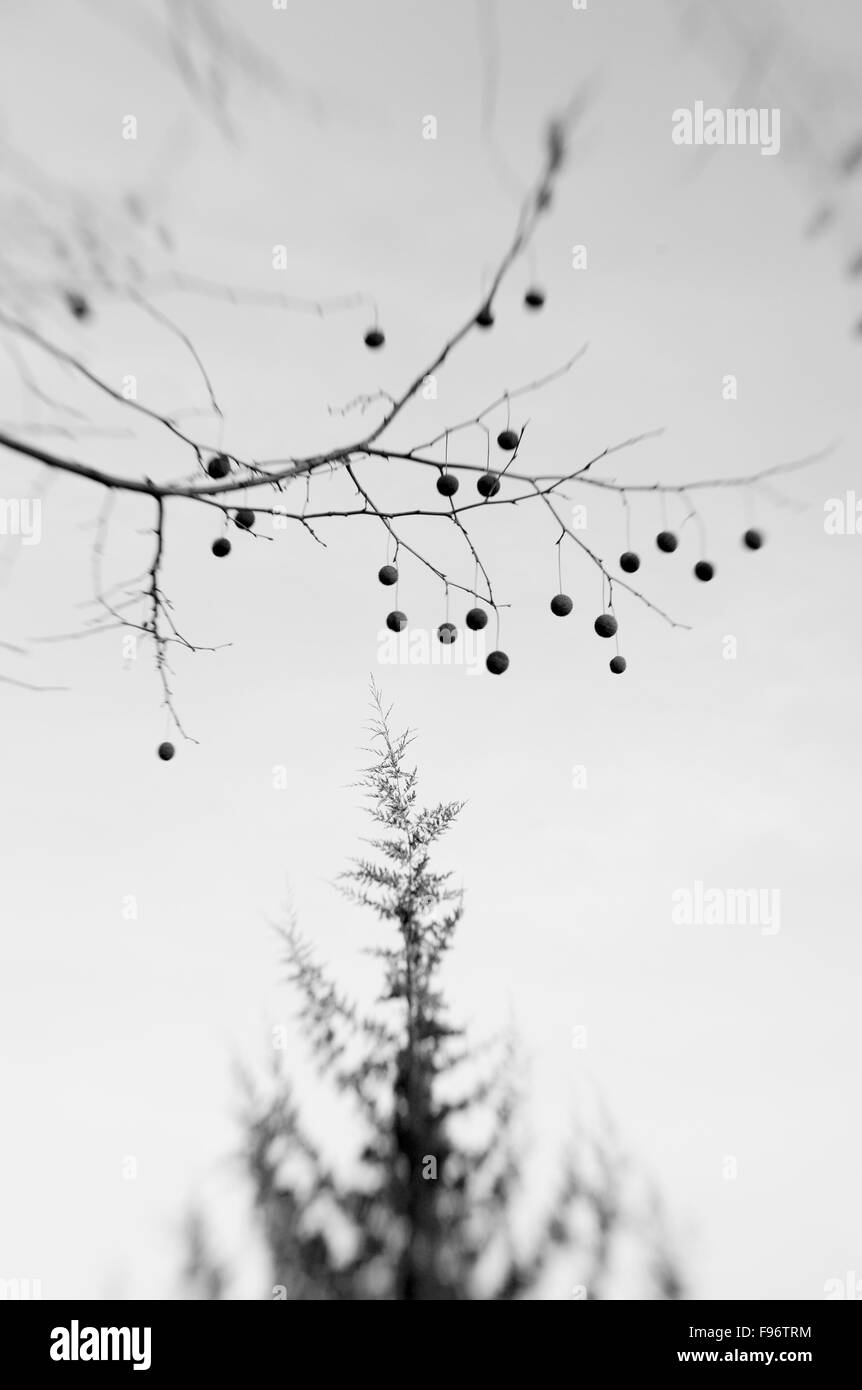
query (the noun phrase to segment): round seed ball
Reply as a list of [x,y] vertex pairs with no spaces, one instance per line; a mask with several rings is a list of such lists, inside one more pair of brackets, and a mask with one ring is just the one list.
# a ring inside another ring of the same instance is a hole
[[490,673],[497,675],[502,674],[508,669],[509,663],[509,658],[503,651],[494,651],[487,656],[486,661],[486,667]]
[[214,556],[221,558],[227,556],[231,551],[231,542],[225,537],[220,537],[213,541],[211,549]]
[[573,606],[573,601],[568,595],[560,593],[554,596],[550,603],[551,612],[556,616],[567,616],[572,612]]
[[640,558],[636,553],[629,551],[625,551],[620,557],[619,565],[622,570],[627,573],[634,573],[640,568]]
[[66,293],[66,303],[72,315],[80,321],[84,321],[90,317],[91,309],[89,303],[85,297],[79,293],[74,291],[70,291]]
[[157,751],[159,759],[163,761],[170,761],[174,756],[176,751],[173,743],[166,741],[160,744]]
[[498,476],[492,473],[488,472],[481,475],[477,482],[477,489],[482,496],[486,498],[494,496],[500,491],[500,482]]
[[473,607],[467,612],[465,620],[467,626],[470,630],[477,631],[484,629],[488,621],[488,616],[484,609],[477,607]]
[[235,521],[238,526],[243,529],[249,529],[254,525],[255,519],[255,514],[253,510],[245,508],[237,510],[235,517]]
[[694,568],[694,573],[698,579],[704,582],[708,582],[713,578],[715,570],[711,562],[701,560],[697,562]]
[[381,584],[385,586],[391,586],[397,583],[398,579],[398,571],[396,566],[391,564],[386,564],[378,571],[378,579]]
[[659,549],[666,553],[673,553],[676,549],[678,545],[678,540],[675,534],[669,531],[661,531],[656,538],[656,543]]
[[444,473],[439,476],[436,482],[437,492],[446,497],[450,497],[456,494],[459,488],[459,480],[454,474],[448,473]]
[[623,673],[626,669],[627,663],[625,658],[620,655],[615,655],[608,664],[612,673],[619,674]]
[[407,624],[407,617],[401,610],[394,610],[387,615],[386,621],[386,625],[388,629],[394,632],[399,632],[405,628]]
[[609,638],[615,635],[618,629],[618,624],[616,618],[611,614],[605,613],[598,616],[594,624],[594,628],[597,634],[604,638]]

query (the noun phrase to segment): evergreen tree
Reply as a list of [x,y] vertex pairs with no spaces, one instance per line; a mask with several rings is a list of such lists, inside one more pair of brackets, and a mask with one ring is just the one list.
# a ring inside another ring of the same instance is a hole
[[[371,1015],[347,998],[319,965],[293,920],[280,930],[292,983],[300,1000],[299,1019],[318,1073],[351,1102],[359,1122],[353,1178],[346,1182],[328,1165],[304,1123],[283,1065],[276,1062],[271,1092],[265,1097],[245,1078],[244,1158],[270,1261],[273,1290],[287,1300],[508,1300],[530,1295],[555,1253],[567,1255],[568,1292],[575,1260],[584,1297],[601,1297],[618,1239],[625,1234],[625,1164],[607,1143],[566,1159],[556,1191],[530,1245],[521,1249],[512,1229],[524,1176],[517,1131],[519,1096],[512,1044],[497,1044],[497,1061],[476,1072],[481,1059],[449,1017],[439,976],[462,914],[462,900],[449,875],[431,868],[431,851],[463,808],[456,801],[424,809],[417,802],[417,768],[406,766],[411,734],[393,735],[378,692],[373,689],[372,760],[360,779],[377,832],[368,843],[374,857],[355,858],[338,883],[347,899],[374,912],[390,934],[389,944],[371,949],[381,966],[384,987]],[[196,1223],[188,1269],[204,1297],[223,1297],[224,1281]],[[647,1238],[652,1260],[651,1296],[680,1297],[680,1282],[653,1224]]]

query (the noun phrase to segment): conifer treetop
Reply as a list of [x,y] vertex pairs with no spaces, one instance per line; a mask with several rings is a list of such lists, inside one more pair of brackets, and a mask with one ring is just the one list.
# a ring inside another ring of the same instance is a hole
[[[519,1214],[528,1176],[523,1159],[520,1070],[511,1037],[477,1048],[450,1019],[440,971],[462,916],[463,899],[450,874],[431,868],[431,852],[462,809],[460,801],[420,806],[417,768],[408,763],[412,733],[394,734],[380,693],[372,683],[369,761],[358,782],[377,832],[368,842],[372,856],[355,858],[336,884],[349,901],[372,911],[390,938],[368,949],[382,966],[382,989],[367,1009],[345,995],[317,960],[293,917],[279,929],[291,983],[298,999],[297,1023],[318,1075],[347,1108],[332,1162],[303,1119],[291,1079],[275,1051],[269,1095],[245,1079],[244,1155],[277,1295],[292,1299],[507,1300],[529,1297],[558,1256],[592,1298],[602,1297],[622,1237],[632,1232],[629,1170],[611,1136],[580,1141],[562,1156],[557,1184],[530,1239],[521,1238]],[[672,1297],[674,1262],[662,1247],[653,1222],[637,1236],[650,1250],[650,1286],[658,1297]],[[201,1269],[201,1240],[197,1235],[194,1268]]]

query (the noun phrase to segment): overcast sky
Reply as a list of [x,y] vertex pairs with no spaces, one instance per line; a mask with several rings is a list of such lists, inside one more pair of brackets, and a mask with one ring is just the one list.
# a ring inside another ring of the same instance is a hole
[[[631,596],[616,594],[625,676],[613,677],[592,624],[603,600],[598,572],[571,546],[562,553],[572,617],[552,618],[558,530],[540,505],[483,513],[474,534],[505,610],[500,637],[512,664],[502,680],[456,666],[380,665],[378,640],[390,599],[375,578],[387,555],[383,529],[368,520],[321,525],[322,548],[299,528],[236,540],[229,560],[212,559],[213,516],[182,502],[168,508],[165,584],[186,637],[224,650],[177,655],[173,690],[190,742],[166,765],[154,753],[167,731],[150,654],[124,659],[121,634],[45,645],[30,639],[77,630],[87,618],[99,491],[2,452],[2,497],[42,497],[42,543],[0,536],[0,638],[31,654],[0,653],[4,675],[70,689],[39,693],[2,685],[2,871],[0,1276],[40,1278],[45,1297],[167,1296],[178,1264],[178,1223],[191,1196],[232,1187],[232,1058],[266,1061],[270,1026],[290,1016],[270,927],[290,887],[303,928],[346,985],[367,988],[366,923],[330,886],[365,831],[356,792],[370,675],[412,728],[427,797],[468,801],[442,856],[465,884],[467,913],[448,975],[456,1012],[481,1035],[514,1014],[529,1062],[532,1127],[538,1149],[550,1154],[572,1115],[602,1097],[630,1151],[659,1185],[694,1297],[822,1297],[824,1281],[860,1267],[858,833],[860,536],[825,533],[824,504],[859,485],[859,295],[842,272],[855,247],[846,217],[816,241],[803,236],[826,180],[789,114],[777,158],[750,148],[681,149],[670,140],[675,108],[763,104],[728,47],[689,45],[673,5],[500,2],[493,11],[451,2],[221,6],[288,75],[277,96],[225,69],[226,139],[137,22],[159,11],[78,3],[5,6],[0,62],[3,195],[12,256],[58,274],[30,230],[33,208],[62,236],[87,223],[120,252],[226,284],[316,298],[362,291],[376,301],[388,344],[378,356],[363,348],[366,310],[317,317],[164,292],[157,299],[201,351],[226,421],[189,420],[204,440],[259,459],[335,445],[358,426],[328,412],[362,392],[403,389],[471,309],[510,236],[518,204],[498,158],[525,185],[538,163],[544,119],[586,78],[595,94],[553,211],[501,294],[494,332],[471,338],[394,432],[396,446],[426,439],[589,346],[568,377],[513,406],[525,470],[559,473],[642,430],[666,432],[607,462],[598,476],[643,483],[740,475],[836,445],[827,460],[766,490],[705,493],[674,557],[657,553],[654,533],[686,516],[679,502],[634,497],[629,521],[644,593],[691,630],[673,629]],[[140,398],[163,410],[207,407],[206,391],[183,345],[131,308],[99,300],[87,325],[40,307],[56,338],[115,384],[135,374]],[[821,76],[842,93],[860,24],[849,2],[796,13],[776,73],[828,145],[847,114]],[[128,437],[31,437],[108,468],[165,479],[187,472],[190,458],[166,432],[98,399],[29,351],[41,383]],[[706,887],[780,892],[780,929],[673,923],[671,894],[701,881]],[[138,572],[150,557],[152,509],[126,497],[112,514],[102,563],[109,583]],[[430,471],[366,463],[362,476],[381,504],[437,504]],[[612,563],[627,544],[619,497],[583,487],[588,543]],[[398,601],[416,627],[433,630],[445,615],[439,584],[404,556]],[[420,521],[404,536],[467,586],[474,568],[460,538]],[[3,426],[58,419],[3,358]],[[312,499],[335,508],[353,505],[346,479],[317,479]],[[542,314],[525,315],[520,299],[534,277],[548,290]],[[462,435],[459,458],[484,461],[479,431]],[[769,538],[757,555],[739,544],[752,523]],[[147,209],[143,228],[121,212],[128,192]],[[715,561],[712,585],[691,577],[697,558]],[[587,246],[588,269],[572,269],[572,246]],[[287,246],[287,269],[272,270],[272,246]],[[725,375],[738,378],[738,400],[722,399]],[[138,140],[122,140],[125,116],[137,117]],[[437,140],[421,139],[427,114],[438,120]]]

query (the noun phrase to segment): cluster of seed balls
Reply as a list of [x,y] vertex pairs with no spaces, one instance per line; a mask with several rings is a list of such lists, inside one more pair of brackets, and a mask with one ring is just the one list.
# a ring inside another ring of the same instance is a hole
[[[613,613],[602,613],[595,620],[594,629],[601,638],[615,637],[619,626]],[[569,595],[561,593],[554,596],[550,603],[551,612],[556,616],[566,617],[573,611],[573,602]],[[662,530],[656,537],[656,546],[664,553],[672,553],[678,548],[678,537],[672,531]],[[636,573],[640,567],[641,561],[639,555],[632,551],[626,551],[620,556],[619,564],[622,571],[628,574]],[[763,546],[765,537],[759,529],[751,528],[746,530],[742,538],[743,544],[747,549],[758,550]],[[699,581],[708,582],[714,577],[715,567],[710,561],[702,560],[696,563],[693,572]],[[617,655],[610,660],[610,670],[617,675],[626,671],[627,663],[623,656]]]
[[[487,500],[500,492],[500,475],[487,470],[478,477],[476,485],[478,493]],[[451,499],[460,489],[460,479],[454,474],[442,468],[436,483],[437,493]],[[221,481],[231,472],[230,458],[219,452],[208,461],[206,470],[210,478]],[[613,613],[602,613],[595,620],[594,629],[601,638],[611,638],[617,633],[618,623]],[[492,651],[486,659],[486,667],[492,675],[504,674],[510,665],[508,654],[502,651]],[[488,613],[480,607],[472,607],[465,616],[466,626],[473,631],[482,631],[488,623]],[[566,617],[574,610],[570,595],[560,593],[551,598],[550,609],[555,616]],[[512,454],[520,442],[520,434],[508,427],[497,435],[498,448]],[[672,554],[678,547],[678,537],[672,532],[664,529],[655,537],[658,550]],[[255,512],[249,508],[238,508],[232,518],[241,530],[251,530],[255,522]],[[438,626],[437,635],[442,645],[452,645],[459,635],[455,624],[447,621]],[[524,305],[531,310],[539,310],[545,303],[545,294],[540,288],[532,287],[524,295]],[[627,551],[620,556],[619,564],[624,573],[633,574],[640,568],[640,558],[635,552]],[[364,342],[369,349],[376,350],[385,345],[385,335],[375,325],[365,333]],[[386,625],[392,631],[399,634],[407,625],[407,616],[399,609],[387,614]],[[378,579],[386,588],[395,585],[399,579],[396,565],[386,564],[378,571]],[[694,575],[706,583],[714,577],[715,567],[711,562],[702,559],[694,565]],[[750,529],[744,533],[743,543],[750,550],[759,550],[765,541],[762,531]],[[212,542],[212,554],[222,559],[231,553],[231,542],[225,537],[220,537]],[[495,320],[490,306],[485,305],[475,318],[477,326],[487,330]],[[176,751],[172,742],[166,741],[158,746],[158,757],[164,761],[172,760]],[[621,675],[626,669],[626,658],[616,654],[609,663],[611,672]]]
[[[473,631],[480,631],[486,627],[488,620],[488,613],[480,607],[473,607],[466,614],[465,621],[468,628]],[[495,675],[503,674],[509,666],[509,656],[501,651],[493,651],[486,659],[486,668]],[[458,634],[457,626],[447,620],[438,627],[437,636],[442,645],[451,645],[456,641]],[[400,610],[393,610],[386,616],[386,625],[389,630],[399,634],[406,626],[408,621],[406,614]],[[399,577],[397,567],[393,564],[386,564],[378,572],[379,583],[387,587],[396,584]]]
[[[600,637],[608,639],[616,635],[619,623],[613,613],[606,612],[599,615],[594,622],[594,630]],[[573,600],[568,594],[559,593],[550,600],[550,610],[556,617],[568,617],[573,611]],[[486,660],[487,669],[494,675],[503,674],[509,667],[509,656],[500,650],[489,654]],[[488,623],[488,614],[482,608],[474,607],[467,612],[465,619],[467,627],[474,631],[482,630]],[[671,531],[661,531],[656,538],[657,547],[665,553],[672,553],[678,547],[678,538]],[[440,625],[437,631],[438,640],[444,645],[452,645],[458,636],[456,625],[447,621]],[[379,582],[386,587],[397,584],[399,577],[397,567],[389,562],[378,571]],[[407,615],[400,610],[394,610],[387,615],[386,624],[391,631],[398,633],[407,626]],[[640,558],[635,552],[627,551],[620,556],[620,568],[626,573],[635,573],[640,567]],[[764,542],[764,536],[759,530],[749,529],[744,533],[743,543],[747,549],[759,550]],[[709,561],[698,561],[693,570],[699,580],[706,582],[713,578],[716,569]],[[616,654],[608,664],[613,674],[622,674],[628,668],[625,657]]]

